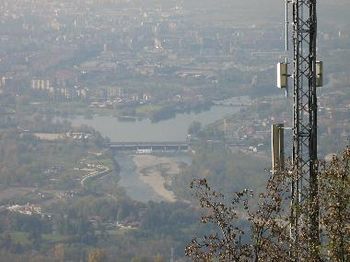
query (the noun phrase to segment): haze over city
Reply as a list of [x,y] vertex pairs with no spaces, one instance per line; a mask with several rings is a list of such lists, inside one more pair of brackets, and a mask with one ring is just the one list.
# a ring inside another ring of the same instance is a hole
[[[290,219],[289,199],[291,177],[275,181],[271,152],[271,124],[283,124],[283,158],[286,174],[295,154],[295,132],[293,137],[293,94],[293,40],[292,5],[296,0],[290,2],[288,36],[289,51],[285,51],[285,1],[279,0],[62,0],[0,0],[0,261],[253,261],[258,257],[254,243],[266,243],[266,248],[280,236],[284,246],[293,247],[286,235],[288,223],[275,222]],[[342,258],[349,259],[349,167],[341,168],[343,182],[326,180],[335,172],[332,160],[349,158],[348,149],[350,133],[350,4],[348,0],[318,0],[317,5],[317,61],[323,61],[323,86],[317,88],[317,157],[320,161],[319,184],[320,222],[326,233],[322,233],[320,247],[322,258],[332,261]],[[264,230],[278,234],[256,241],[257,224],[265,219],[258,211],[272,194],[279,194],[282,200],[269,210],[275,217],[264,224],[278,226]],[[288,258],[289,250],[279,246],[254,261],[302,261],[295,258]],[[276,64],[288,61],[288,92],[276,86]],[[212,242],[204,248],[191,240],[215,234],[211,240],[221,242],[211,254]],[[342,212],[339,217],[331,217],[330,204],[341,198]],[[270,193],[276,181],[285,188]],[[342,249],[326,249],[337,245],[345,238]],[[338,236],[330,226],[335,220],[338,227]],[[226,239],[221,235],[226,229],[233,234]],[[309,106],[300,106],[304,110],[309,110]]]

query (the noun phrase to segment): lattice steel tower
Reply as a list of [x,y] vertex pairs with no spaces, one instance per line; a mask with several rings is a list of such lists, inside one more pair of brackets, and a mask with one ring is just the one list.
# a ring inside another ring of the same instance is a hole
[[[317,163],[317,100],[316,87],[322,86],[322,62],[317,61],[316,56],[317,20],[316,7],[316,0],[286,0],[286,28],[285,32],[286,40],[286,50],[288,50],[288,26],[289,22],[288,17],[288,6],[292,5],[292,24],[293,56],[293,72],[289,76],[287,70],[288,62],[278,63],[278,87],[283,88],[288,86],[288,77],[291,76],[293,80],[293,147],[292,159],[294,171],[295,175],[292,180],[291,190],[292,192],[290,226],[290,234],[292,242],[291,252],[291,256],[294,261],[319,261],[319,254],[318,247],[320,242],[319,231],[318,183],[317,178],[318,170]],[[307,206],[307,214],[300,212],[302,206]],[[306,239],[307,243],[306,247],[301,244],[301,241]]]
[[[309,243],[307,252],[312,260],[319,261],[318,250],[319,242],[319,219],[318,188],[317,175],[318,171],[317,164],[317,105],[316,82],[317,73],[316,66],[316,48],[317,26],[316,0],[295,0],[292,2],[293,8],[293,45],[294,55],[293,62],[294,66],[293,79],[294,83],[293,96],[294,101],[293,126],[293,166],[296,172],[296,176],[292,182],[291,230],[291,236],[294,243],[293,252],[293,256],[297,262],[300,260],[299,251],[305,247],[300,246],[299,238],[302,233],[302,223],[306,224],[306,232]],[[302,219],[299,213],[300,207],[306,200],[309,207],[309,217]]]

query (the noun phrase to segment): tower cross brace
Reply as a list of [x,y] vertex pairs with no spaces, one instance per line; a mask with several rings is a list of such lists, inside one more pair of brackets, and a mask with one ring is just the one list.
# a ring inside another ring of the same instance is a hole
[[[318,171],[317,162],[317,105],[316,82],[316,47],[317,27],[316,0],[291,0],[293,16],[293,92],[293,153],[292,157],[295,176],[293,177],[291,189],[292,193],[290,225],[290,231],[292,243],[292,258],[296,261],[300,261],[303,252],[309,254],[308,261],[318,261],[319,257],[318,251],[319,239],[319,219],[318,188],[317,175]],[[305,232],[308,243],[306,249],[300,244],[301,237]],[[308,212],[308,217],[303,216],[300,212],[300,207],[307,204]]]

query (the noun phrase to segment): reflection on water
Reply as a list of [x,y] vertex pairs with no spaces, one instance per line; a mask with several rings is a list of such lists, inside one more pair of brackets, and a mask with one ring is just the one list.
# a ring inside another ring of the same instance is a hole
[[222,106],[213,106],[210,110],[202,112],[198,114],[193,113],[187,114],[178,114],[175,118],[155,123],[153,123],[148,119],[144,119],[140,121],[129,122],[121,121],[117,118],[112,116],[94,116],[93,119],[85,119],[84,117],[80,116],[70,120],[73,125],[87,125],[92,127],[98,131],[104,136],[110,138],[112,142],[142,142],[165,141],[185,141],[186,139],[188,128],[193,121],[198,121],[205,125],[216,121],[222,118],[226,115],[232,114],[238,111],[240,107]]

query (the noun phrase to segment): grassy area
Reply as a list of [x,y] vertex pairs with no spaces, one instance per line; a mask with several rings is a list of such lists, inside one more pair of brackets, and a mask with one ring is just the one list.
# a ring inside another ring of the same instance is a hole
[[70,238],[64,235],[56,234],[43,234],[42,236],[43,240],[53,242],[63,242],[68,240]]
[[141,115],[147,115],[159,110],[160,109],[163,107],[160,105],[155,105],[151,104],[153,105],[146,105],[138,106],[136,109],[136,114]]
[[[12,232],[8,235],[10,235],[12,240],[14,243],[18,243],[22,245],[30,245],[31,243],[31,242],[28,238],[28,233],[24,232],[20,232],[16,231],[14,232]],[[4,235],[6,234],[1,234],[2,238],[4,238]]]

